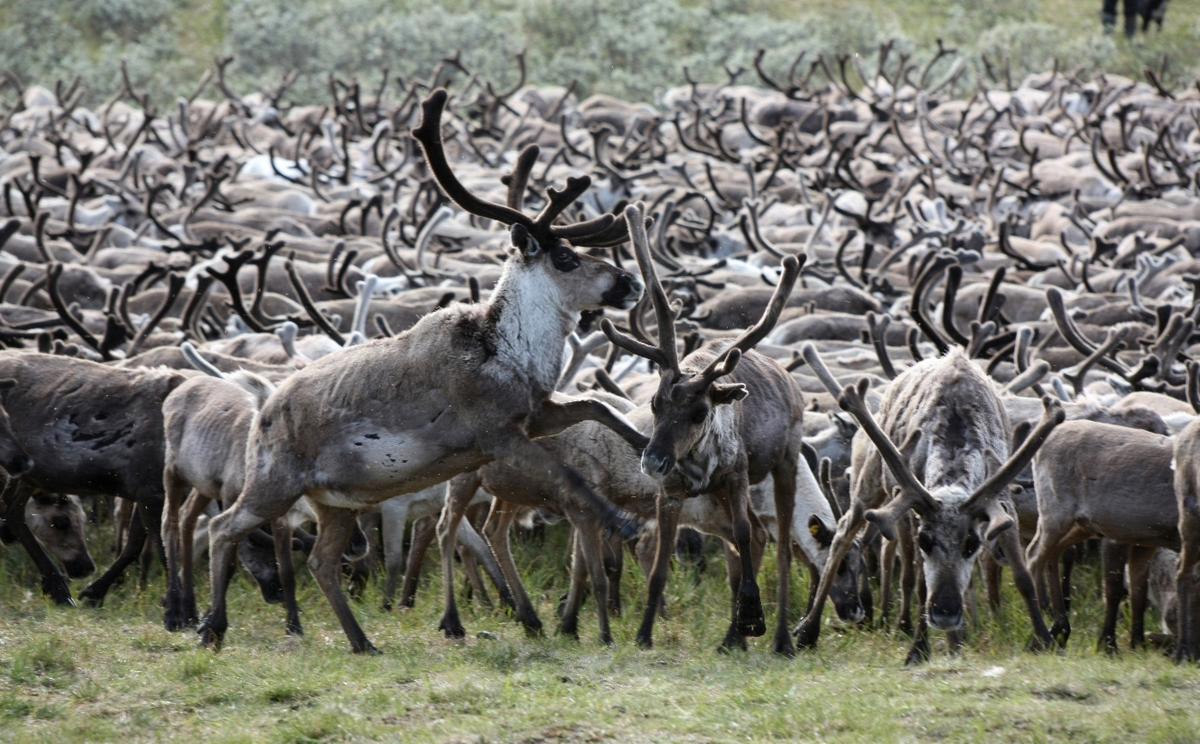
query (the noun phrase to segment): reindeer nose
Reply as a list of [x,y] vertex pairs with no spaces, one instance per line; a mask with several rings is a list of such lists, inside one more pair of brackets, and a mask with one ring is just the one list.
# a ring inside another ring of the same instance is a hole
[[91,574],[95,571],[95,565],[90,556],[86,555],[63,563],[69,578],[82,578]]
[[602,298],[605,305],[622,309],[630,309],[640,300],[646,287],[640,278],[630,272],[622,272],[617,275],[611,288],[605,292]]
[[669,456],[655,452],[648,449],[643,452],[641,460],[641,468],[644,474],[655,479],[662,479],[669,473],[674,464]]
[[933,605],[929,607],[928,614],[930,625],[936,629],[948,631],[960,629],[963,621],[963,613],[961,603],[954,606],[945,606]]

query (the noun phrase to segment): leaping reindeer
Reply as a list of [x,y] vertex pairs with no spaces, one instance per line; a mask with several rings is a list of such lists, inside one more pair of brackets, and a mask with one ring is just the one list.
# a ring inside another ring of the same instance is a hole
[[233,507],[214,518],[210,526],[212,607],[199,630],[203,643],[219,647],[227,627],[225,596],[237,542],[260,525],[271,520],[277,543],[290,535],[281,519],[292,503],[307,494],[319,517],[320,534],[309,559],[310,570],[330,601],[355,652],[373,651],[339,588],[341,555],[355,524],[355,510],[434,485],[498,458],[552,480],[574,500],[600,512],[604,525],[631,534],[632,526],[615,508],[595,494],[574,471],[553,459],[531,439],[557,432],[583,419],[601,420],[643,447],[646,439],[609,408],[596,401],[549,402],[560,375],[564,344],[585,309],[630,308],[641,298],[643,286],[636,276],[573,250],[571,246],[606,246],[625,241],[628,227],[612,215],[561,227],[553,222],[591,183],[587,177],[569,179],[565,191],[549,189],[547,204],[535,219],[521,212],[529,174],[537,158],[536,146],[523,151],[510,179],[507,206],[486,201],[468,192],[449,168],[443,147],[440,124],[448,93],[438,89],[423,103],[422,125],[413,132],[441,189],[471,214],[511,226],[511,250],[489,301],[470,305],[455,304],[427,315],[402,335],[355,346],[319,359],[286,380],[264,405],[250,432],[244,490]]

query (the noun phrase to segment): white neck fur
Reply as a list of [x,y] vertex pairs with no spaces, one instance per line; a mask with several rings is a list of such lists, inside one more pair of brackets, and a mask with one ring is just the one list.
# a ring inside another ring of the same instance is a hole
[[565,339],[579,323],[580,312],[564,307],[559,287],[546,274],[547,269],[543,265],[525,266],[519,259],[507,263],[493,292],[491,302],[499,311],[496,332],[497,357],[506,365],[532,381],[538,387],[545,390],[554,390],[562,370]]

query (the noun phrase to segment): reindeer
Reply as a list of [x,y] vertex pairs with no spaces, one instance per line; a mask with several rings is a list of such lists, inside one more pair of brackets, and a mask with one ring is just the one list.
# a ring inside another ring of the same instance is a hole
[[[565,191],[550,190],[547,205],[535,220],[520,211],[537,148],[524,150],[511,177],[508,204],[492,203],[470,194],[455,177],[445,157],[440,128],[448,94],[438,89],[422,105],[422,124],[413,132],[438,183],[453,201],[473,214],[511,226],[511,250],[501,278],[487,302],[449,307],[429,314],[401,336],[361,344],[317,360],[288,378],[268,400],[251,427],[244,487],[234,506],[209,522],[213,604],[199,630],[203,644],[219,648],[227,627],[225,596],[236,542],[270,520],[277,543],[287,534],[280,519],[295,500],[306,494],[318,514],[320,533],[309,560],[310,569],[332,605],[355,653],[374,650],[339,589],[340,558],[355,521],[355,511],[400,494],[419,490],[499,458],[553,479],[582,503],[601,511],[604,523],[624,532],[633,527],[566,467],[552,458],[530,438],[551,434],[586,418],[606,419],[641,444],[645,438],[604,405],[551,402],[547,400],[558,379],[564,342],[585,309],[633,307],[643,290],[635,276],[571,249],[568,239],[578,247],[622,242],[628,229],[611,215],[565,227],[552,223],[590,185],[587,177],[570,180]],[[442,627],[455,636],[464,632],[446,622]],[[456,525],[445,525],[445,531],[454,535]]]
[[[964,617],[963,604],[975,558],[983,542],[977,525],[986,521],[982,539],[1000,540],[1007,556],[1020,556],[1020,548],[1005,492],[1006,485],[1022,471],[1049,433],[1064,419],[1060,404],[1047,396],[1043,398],[1043,415],[1035,429],[1012,457],[1008,457],[1009,428],[1005,411],[991,383],[957,346],[944,356],[925,360],[903,371],[885,390],[877,411],[884,424],[877,423],[864,400],[869,383],[865,378],[843,389],[838,405],[856,418],[862,428],[855,439],[851,507],[839,523],[815,602],[796,630],[800,647],[816,645],[828,581],[865,520],[873,522],[887,539],[895,540],[902,529],[913,529],[908,512],[917,513],[917,588],[921,607],[912,646],[905,660],[909,665],[929,658],[928,626],[952,632],[951,645],[956,649]],[[1043,622],[1028,572],[1019,560],[1013,560],[1013,572],[1033,623],[1035,648],[1052,640]],[[823,367],[818,356],[810,355],[810,365]]]
[[[682,502],[689,496],[711,493],[731,516],[733,541],[740,560],[729,563],[733,618],[721,648],[745,647],[745,638],[764,635],[766,628],[752,556],[749,485],[773,476],[777,524],[791,526],[803,435],[803,394],[782,365],[752,350],[771,331],[784,307],[802,265],[794,256],[785,257],[779,282],[759,321],[732,341],[709,342],[680,361],[675,340],[675,317],[655,270],[637,205],[625,208],[638,262],[657,317],[659,342],[657,348],[620,332],[605,318],[601,328],[614,345],[657,364],[661,379],[650,405],[654,429],[640,462],[643,472],[661,483],[655,504],[658,542],[643,620],[637,635],[639,645],[652,646],[652,628],[664,589]],[[791,539],[778,540],[778,620],[771,650],[787,656],[794,651],[787,628],[788,586],[790,575]]]
[[[66,577],[74,579],[87,576],[95,572],[95,564],[87,545],[85,530],[87,519],[79,497],[74,495],[50,494],[38,489],[31,489],[30,496],[16,499],[25,502],[23,524],[17,528],[24,527],[41,548],[56,560],[65,571]],[[30,537],[22,537],[10,530],[4,519],[0,519],[0,543],[9,544],[21,538],[23,546]],[[48,568],[42,565],[37,565],[44,577],[56,574],[59,566],[53,564]],[[13,490],[29,487],[13,481]]]

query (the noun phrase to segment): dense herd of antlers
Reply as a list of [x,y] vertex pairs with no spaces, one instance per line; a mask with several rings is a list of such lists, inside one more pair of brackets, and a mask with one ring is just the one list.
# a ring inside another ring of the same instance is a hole
[[[278,512],[213,517],[214,612],[201,627],[211,644],[224,634],[224,592],[235,544],[255,541],[275,558],[290,631],[299,632],[289,548],[305,518],[320,523],[310,563],[357,651],[371,648],[337,587],[356,509],[402,515],[382,528],[387,546],[424,498],[445,509],[437,530],[448,582],[455,550],[478,558],[528,628],[540,628],[502,536],[521,509],[541,504],[568,517],[579,536],[565,626],[572,630],[585,578],[600,603],[611,602],[603,569],[606,533],[630,533],[637,521],[659,526],[644,563],[653,580],[639,641],[648,645],[677,525],[691,524],[728,541],[734,616],[725,647],[765,632],[755,575],[767,536],[822,576],[813,609],[797,631],[801,646],[816,643],[822,603],[831,595],[843,618],[859,619],[867,579],[848,563],[879,555],[885,618],[895,554],[901,554],[901,627],[907,628],[912,584],[924,600],[911,661],[925,657],[924,622],[958,632],[951,588],[934,577],[953,501],[958,572],[1007,560],[1030,607],[1036,646],[1069,633],[1055,571],[1047,599],[1043,571],[1083,537],[1069,529],[1082,507],[1054,496],[1056,474],[1072,466],[1107,472],[1104,454],[1054,444],[1068,435],[1119,447],[1125,431],[1095,435],[1090,426],[1147,428],[1145,450],[1190,458],[1200,431],[1187,423],[1200,407],[1195,359],[1200,300],[1200,87],[1168,90],[1161,70],[1147,69],[1144,81],[1058,69],[1017,81],[991,64],[963,97],[965,62],[940,43],[924,64],[885,43],[868,71],[856,56],[795,58],[781,76],[772,50],[722,84],[695,82],[666,90],[654,106],[527,84],[523,54],[517,83],[499,91],[455,55],[420,80],[382,74],[378,87],[331,77],[324,105],[289,104],[290,76],[264,91],[239,95],[225,82],[225,58],[193,93],[161,111],[126,76],[112,97],[87,109],[77,85],[27,86],[8,74],[0,90],[0,384],[2,463],[11,477],[0,518],[36,559],[51,597],[70,602],[66,581],[24,521],[35,492],[120,496],[139,505],[120,560],[83,594],[95,602],[163,524],[169,568],[168,628],[198,621],[191,589],[190,532],[210,499],[228,508],[242,491],[185,480],[179,454],[191,448],[182,412],[242,406],[220,444],[238,461],[274,446],[293,404],[328,371],[394,347],[422,375],[444,340],[471,376],[490,379],[489,360],[519,358],[521,401],[511,440],[444,446],[464,467],[404,475],[394,487],[354,482],[373,496],[330,501],[337,486],[307,480]],[[1191,569],[1200,559],[1199,479],[1190,465],[1162,474],[1166,530],[1091,523],[1082,531],[1140,549],[1183,549],[1176,576],[1179,655],[1200,655]],[[70,480],[49,474],[43,459],[69,469],[72,459],[26,427],[70,420],[72,441],[107,463],[112,443],[155,431],[148,449]],[[559,489],[512,482],[503,464],[525,464]],[[213,484],[252,478],[251,468],[223,471],[229,456],[209,463]],[[940,483],[939,451],[976,464]],[[469,523],[479,487],[494,499],[485,525]],[[608,471],[593,471],[577,450],[603,447]],[[194,401],[164,418],[163,403],[181,389]],[[462,635],[450,586],[443,629]],[[504,330],[512,316],[564,328]],[[1118,507],[1131,523],[1151,525],[1144,509]],[[793,643],[779,626],[771,648],[789,654]],[[1115,484],[1090,498],[1134,499]],[[386,434],[356,446],[382,456]],[[541,319],[529,293],[551,296]],[[408,498],[398,512],[378,505],[390,496]],[[1047,632],[1040,615],[1052,603],[1056,622]],[[437,325],[436,341],[405,341]],[[405,569],[398,555],[387,555],[388,573]],[[717,507],[689,513],[683,500]]]

